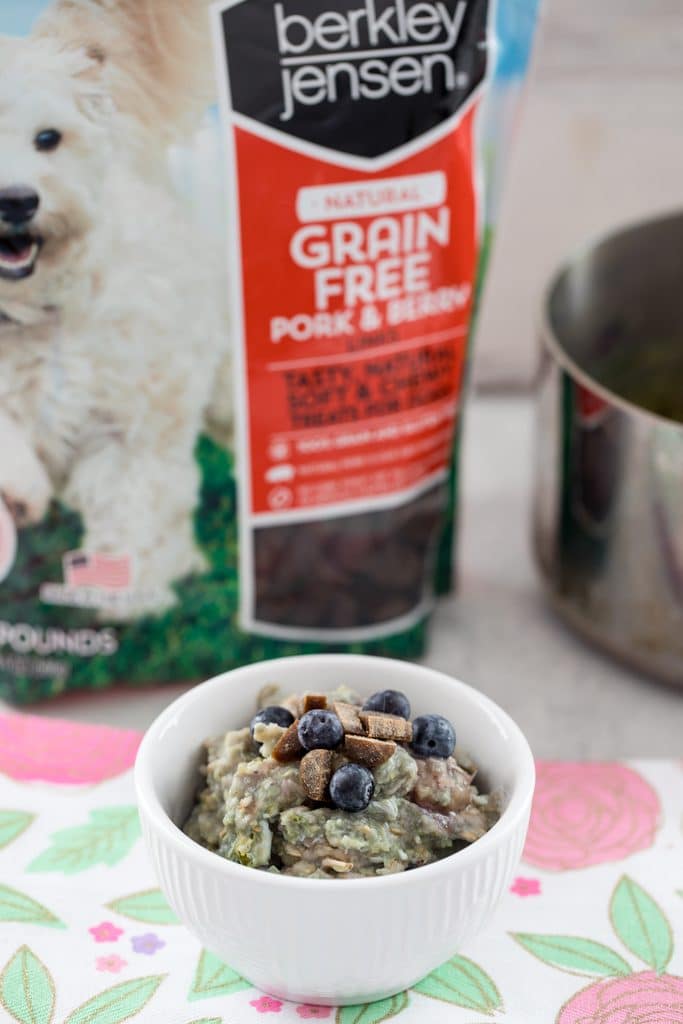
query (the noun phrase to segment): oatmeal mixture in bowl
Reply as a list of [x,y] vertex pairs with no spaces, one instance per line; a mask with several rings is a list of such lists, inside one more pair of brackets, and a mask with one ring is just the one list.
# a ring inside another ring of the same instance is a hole
[[480,792],[475,783],[478,768],[457,748],[454,725],[437,713],[411,719],[410,701],[396,690],[380,691],[364,701],[344,686],[329,693],[293,694],[279,701],[277,686],[261,691],[258,710],[248,726],[205,741],[204,783],[184,828],[186,834],[206,848],[231,861],[262,870],[309,878],[357,878],[390,874],[425,865],[453,853],[484,835],[501,815],[498,795]]

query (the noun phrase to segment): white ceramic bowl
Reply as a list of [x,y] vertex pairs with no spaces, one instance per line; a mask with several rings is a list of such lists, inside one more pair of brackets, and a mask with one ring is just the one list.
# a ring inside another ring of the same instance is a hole
[[[431,669],[396,661],[350,655],[312,655],[255,664],[231,671],[200,685],[171,704],[151,726],[141,745],[134,775],[143,831],[162,889],[175,912],[202,944],[262,990],[286,999],[321,1004],[356,1004],[383,998],[409,987],[465,946],[487,922],[510,883],[523,850],[536,775],[531,751],[520,729],[497,705],[471,688]],[[431,712],[443,713],[453,721],[460,743],[480,765],[487,784],[505,791],[505,811],[490,832],[469,847],[439,862],[404,873],[369,879],[325,880],[278,876],[231,863],[193,842],[180,831],[195,793],[201,742],[208,736],[246,724],[253,715],[259,689],[275,681],[286,691],[329,690],[343,682],[364,695],[389,687],[405,691],[416,715]]]

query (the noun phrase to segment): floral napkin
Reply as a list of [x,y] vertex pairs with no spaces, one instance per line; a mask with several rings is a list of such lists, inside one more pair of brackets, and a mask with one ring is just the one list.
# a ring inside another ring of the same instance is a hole
[[375,1024],[398,1017],[398,1024],[483,1024],[488,1020],[522,1024],[683,1024],[683,763],[670,761],[618,763],[540,763],[534,812],[524,860],[496,919],[484,935],[409,991],[383,1002],[340,1009],[285,1003],[257,991],[193,939],[177,921],[158,889],[141,841],[130,771],[140,737],[135,733],[14,715],[0,717],[0,1019],[13,1024],[217,1024],[289,1024],[309,1020],[328,1020],[332,1024]]

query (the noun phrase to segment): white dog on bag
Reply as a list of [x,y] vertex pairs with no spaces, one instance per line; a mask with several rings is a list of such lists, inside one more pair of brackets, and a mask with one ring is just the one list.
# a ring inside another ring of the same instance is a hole
[[167,172],[167,147],[185,134],[211,99],[211,82],[201,80],[211,64],[205,0],[56,0],[27,40],[0,39],[0,491],[20,526],[40,522],[53,496],[81,514],[84,551],[129,556],[134,573],[134,593],[122,617],[161,611],[175,601],[171,583],[206,566],[194,538],[193,515],[198,501],[199,473],[193,452],[206,417],[213,413],[224,421],[230,412],[212,401],[219,379],[226,400],[227,331],[221,308],[220,267],[172,186]]

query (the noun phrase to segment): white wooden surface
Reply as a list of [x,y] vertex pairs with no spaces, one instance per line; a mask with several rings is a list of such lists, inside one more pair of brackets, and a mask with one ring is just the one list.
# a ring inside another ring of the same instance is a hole
[[553,269],[589,240],[614,227],[683,205],[683,10],[679,0],[545,0],[535,58],[508,175],[500,225],[480,323],[475,363],[478,380],[489,385],[528,385],[536,364],[535,326],[541,294]]

